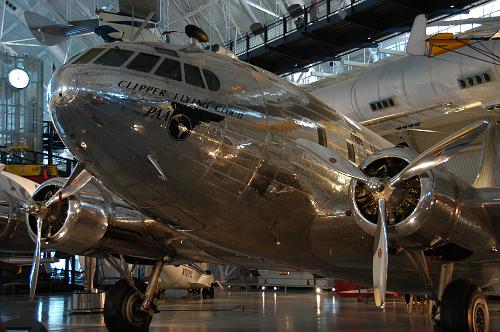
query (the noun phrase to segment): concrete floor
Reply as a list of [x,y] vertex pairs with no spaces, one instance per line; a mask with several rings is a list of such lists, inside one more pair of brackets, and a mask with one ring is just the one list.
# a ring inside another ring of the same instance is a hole
[[[429,332],[435,330],[428,316],[418,313],[408,316],[404,302],[389,302],[384,310],[378,309],[372,304],[360,303],[350,299],[342,299],[327,292],[317,295],[312,291],[304,292],[232,292],[218,291],[215,298],[211,300],[171,298],[161,300],[159,306],[162,312],[154,316],[150,331],[236,331],[240,332],[251,331],[340,331]],[[50,331],[106,331],[102,314],[86,314],[70,315],[72,296],[68,295],[38,296],[34,303],[28,302],[27,295],[0,296],[0,317],[4,322],[10,319],[23,317],[28,321],[34,318],[46,324]],[[491,332],[500,331],[500,304],[492,303],[491,308]]]

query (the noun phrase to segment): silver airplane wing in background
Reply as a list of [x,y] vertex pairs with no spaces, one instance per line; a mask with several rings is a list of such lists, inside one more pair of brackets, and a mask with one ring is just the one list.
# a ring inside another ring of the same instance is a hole
[[31,11],[25,11],[24,15],[26,23],[33,36],[41,43],[48,46],[56,45],[69,39],[70,38],[95,33],[101,37],[106,42],[110,42],[120,40],[155,40],[146,29],[151,29],[159,19],[159,0],[144,0],[140,1],[128,0],[119,0],[119,13],[110,13],[96,8],[96,13],[100,18],[75,21],[69,21],[65,24],[58,24],[43,16]]
[[66,24],[58,24],[41,15],[25,10],[24,15],[27,26],[35,38],[44,45],[51,46],[56,45],[72,37],[85,35],[87,34],[94,33],[95,29],[99,26],[99,19],[93,19],[77,21],[70,21]]

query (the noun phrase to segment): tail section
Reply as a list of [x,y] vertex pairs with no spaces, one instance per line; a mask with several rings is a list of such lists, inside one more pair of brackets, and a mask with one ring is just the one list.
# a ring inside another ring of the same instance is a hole
[[427,54],[426,37],[426,32],[427,20],[425,14],[421,14],[416,16],[411,30],[406,49],[406,53],[409,55],[422,56]]

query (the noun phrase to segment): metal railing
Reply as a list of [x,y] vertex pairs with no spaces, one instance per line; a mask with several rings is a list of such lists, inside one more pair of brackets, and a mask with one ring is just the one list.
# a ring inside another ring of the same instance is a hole
[[[23,151],[10,153],[5,151],[0,151],[0,159],[3,164],[41,164],[46,165],[48,164],[49,154],[47,153],[30,150],[25,150]],[[74,160],[52,155],[52,161],[51,165],[55,165],[57,167],[59,175],[65,177],[70,175],[73,167],[76,166],[76,161]]]
[[301,7],[301,10],[296,10],[294,15],[289,14],[268,24],[264,25],[261,33],[257,34],[250,32],[238,39],[225,44],[225,48],[230,49],[237,57],[281,38],[286,38],[286,36],[297,31],[307,31],[308,27],[320,21],[327,20],[332,16],[340,14],[343,11],[365,1],[365,0],[350,1],[349,4],[342,0],[320,0],[317,3]]

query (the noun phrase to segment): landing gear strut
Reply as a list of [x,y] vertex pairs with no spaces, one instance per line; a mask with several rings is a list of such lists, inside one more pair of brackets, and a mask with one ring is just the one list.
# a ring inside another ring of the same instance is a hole
[[106,295],[104,310],[104,318],[106,326],[110,332],[143,332],[148,331],[153,315],[157,311],[156,306],[153,300],[158,293],[160,282],[160,275],[164,265],[167,261],[165,258],[156,263],[150,275],[149,280],[147,285],[143,282],[137,279],[132,279],[129,273],[124,273],[124,279],[120,279],[117,283],[112,286]]
[[489,332],[489,314],[488,305],[485,297],[477,286],[467,280],[459,279],[453,281],[445,288],[441,303],[440,324],[442,332]]

